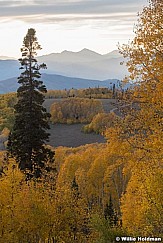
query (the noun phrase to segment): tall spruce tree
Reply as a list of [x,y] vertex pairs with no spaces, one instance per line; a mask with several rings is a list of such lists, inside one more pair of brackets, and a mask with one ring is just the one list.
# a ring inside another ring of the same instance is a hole
[[109,204],[107,203],[105,208],[104,211],[104,215],[105,219],[109,221],[109,225],[112,227],[117,226],[118,222],[118,218],[116,213],[114,209],[111,195],[110,194]]
[[47,68],[45,64],[38,65],[37,61],[35,57],[38,53],[36,51],[41,49],[41,48],[37,40],[36,33],[35,29],[29,28],[27,34],[24,39],[23,43],[23,47],[21,48],[22,56],[19,60],[21,67],[20,67],[23,71],[18,79],[20,86],[17,91],[18,102],[15,106],[15,122],[12,130],[9,136],[8,143],[8,150],[10,155],[16,159],[19,164],[19,168],[24,171],[28,176],[37,178],[42,176],[42,170],[47,168],[46,166],[48,162],[52,162],[53,160],[54,153],[44,145],[47,140],[48,142],[49,135],[46,130],[49,129],[48,120],[51,115],[45,111],[47,110],[43,107],[44,97],[43,93],[47,91],[45,86],[42,81],[39,80],[41,76],[40,69]]

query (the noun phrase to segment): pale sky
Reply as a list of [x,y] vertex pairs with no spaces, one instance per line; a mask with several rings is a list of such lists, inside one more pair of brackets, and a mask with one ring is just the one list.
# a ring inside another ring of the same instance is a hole
[[40,55],[61,52],[65,50],[72,51],[79,51],[84,48],[90,49],[99,53],[104,54],[116,49],[118,42],[121,44],[126,43],[134,37],[133,30],[138,18],[136,13],[142,11],[143,7],[148,5],[148,0],[66,0],[0,0],[0,56],[8,56],[17,58],[21,56],[20,49],[22,45],[24,36],[26,35],[28,28],[35,28],[39,43],[40,43],[43,49],[37,53]]

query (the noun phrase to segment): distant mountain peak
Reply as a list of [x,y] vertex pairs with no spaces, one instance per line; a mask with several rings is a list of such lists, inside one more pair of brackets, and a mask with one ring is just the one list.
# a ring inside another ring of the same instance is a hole
[[57,54],[63,54],[72,53],[76,53],[72,51],[65,50],[60,53]]
[[[91,50],[85,48],[77,52],[74,52],[65,50],[61,53],[53,53],[38,57],[37,58],[39,63],[45,62],[48,68],[46,72],[50,74],[56,73],[62,75],[72,77],[76,77],[88,79],[100,80],[113,79],[111,78],[124,79],[122,78],[129,74],[125,65],[120,65],[124,60],[123,56],[119,54],[118,50],[115,50],[107,54],[99,54]],[[0,80],[4,80],[15,76],[17,77],[20,73],[19,66],[19,62],[16,60],[0,60]]]
[[92,51],[87,48],[83,48],[80,52],[84,52],[87,51],[89,52]]
[[88,52],[91,53],[89,52],[97,53],[87,48],[84,48],[80,51],[78,52]]
[[79,53],[86,54],[90,54],[93,55],[91,54],[100,56],[102,55],[98,53],[89,49],[85,48],[78,52]]
[[118,58],[123,56],[119,53],[119,50],[114,50],[108,53],[103,55],[103,56],[113,58]]
[[119,51],[118,50],[114,50],[106,54],[103,54],[103,55],[91,50],[87,48],[83,48],[83,49],[79,51],[75,51],[63,50],[62,52],[58,53],[52,53],[41,56],[41,57],[48,58],[48,57],[50,58],[55,56],[59,57],[58,56],[66,57],[71,56],[76,57],[74,56],[78,57],[76,56],[89,57],[87,56],[92,57],[90,56],[94,57],[96,56],[98,58],[106,57],[113,58],[118,58],[123,56],[119,53]]
[[75,52],[76,51],[71,51],[65,50],[60,53],[61,54],[75,54],[73,55],[81,54],[86,55],[88,54],[91,55],[89,54],[93,55],[91,54],[100,56],[102,55],[98,53],[89,49],[85,48],[82,49],[82,50]]

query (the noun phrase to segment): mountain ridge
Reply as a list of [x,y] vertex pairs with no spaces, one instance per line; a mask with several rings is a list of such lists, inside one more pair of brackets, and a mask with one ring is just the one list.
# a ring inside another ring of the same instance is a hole
[[[71,52],[66,50],[60,53],[52,53],[45,55],[37,57],[38,63],[46,63],[47,67],[46,72],[48,74],[56,74],[68,77],[76,77],[86,79],[96,80],[117,79],[122,79],[128,74],[127,69],[124,65],[119,65],[125,60],[119,53],[117,49],[107,54],[103,54],[103,55],[85,48],[80,51],[76,52]],[[14,77],[18,77],[20,74],[19,66],[20,67],[18,60],[14,60],[8,59],[10,60],[0,60],[0,80],[8,79]]]
[[[68,77],[60,75],[54,74],[49,74],[43,73],[41,77],[41,78],[46,86],[48,90],[53,89],[57,90],[70,89],[72,88],[77,89],[86,88],[101,87],[112,88],[113,84],[115,84],[118,88],[120,80],[114,79],[110,79],[102,81],[98,80],[83,79],[74,77]],[[18,82],[17,84],[17,79],[15,76],[14,78],[6,79],[7,80],[0,81],[0,93],[2,94],[4,93],[15,92],[19,86]]]

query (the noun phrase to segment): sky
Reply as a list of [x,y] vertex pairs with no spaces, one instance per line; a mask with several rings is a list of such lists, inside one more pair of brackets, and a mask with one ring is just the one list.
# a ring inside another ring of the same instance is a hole
[[148,0],[0,0],[0,56],[8,56],[18,58],[21,56],[20,49],[22,45],[24,36],[25,36],[29,28],[34,28],[39,42],[43,48],[37,55],[42,55],[52,53],[59,53],[65,50],[72,51],[79,51],[85,48],[95,51],[102,54],[108,53],[117,48],[117,44],[129,43],[127,42],[133,39],[134,35],[133,30],[138,18],[137,14],[142,11],[143,7],[148,5]]

